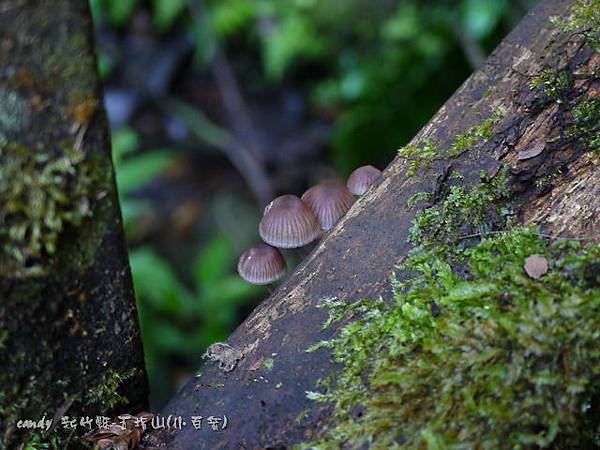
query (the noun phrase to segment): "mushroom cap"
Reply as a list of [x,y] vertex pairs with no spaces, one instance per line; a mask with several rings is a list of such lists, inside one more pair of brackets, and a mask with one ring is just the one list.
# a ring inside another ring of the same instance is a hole
[[382,173],[380,170],[370,165],[362,166],[354,170],[347,180],[347,187],[350,192],[355,195],[363,195],[373,183]]
[[331,229],[344,214],[345,214],[355,201],[354,197],[346,187],[339,183],[333,182],[326,182],[312,187],[305,192],[301,198],[310,208],[318,219],[321,229],[327,231]]
[[266,243],[279,248],[295,248],[303,246],[315,240],[320,234],[320,229],[318,221],[311,209],[299,198],[293,195],[283,195],[273,200],[264,210],[263,217],[259,225],[259,235]]
[[287,265],[281,253],[278,249],[266,244],[260,244],[250,248],[241,255],[238,264],[237,269],[240,276],[246,281],[252,284],[261,285],[267,285],[281,278],[287,272]]

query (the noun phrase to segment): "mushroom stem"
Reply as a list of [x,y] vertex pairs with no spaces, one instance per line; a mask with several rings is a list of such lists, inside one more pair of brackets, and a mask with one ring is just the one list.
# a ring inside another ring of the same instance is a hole
[[272,283],[265,285],[265,286],[271,296],[274,292],[275,288],[273,284],[274,283]]

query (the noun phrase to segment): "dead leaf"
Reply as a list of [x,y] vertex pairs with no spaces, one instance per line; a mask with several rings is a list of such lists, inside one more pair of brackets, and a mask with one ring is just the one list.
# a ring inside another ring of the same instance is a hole
[[533,279],[538,279],[548,271],[548,263],[545,257],[538,255],[530,255],[525,261],[524,268],[527,274]]
[[243,353],[225,343],[215,343],[210,345],[206,351],[202,356],[204,358],[208,358],[209,360],[219,362],[219,368],[226,372],[232,371],[236,366],[239,360],[243,357]]
[[539,142],[534,145],[534,146],[527,150],[523,150],[519,152],[518,159],[519,160],[525,160],[533,158],[539,155],[543,151],[545,147],[545,143],[543,142]]
[[153,415],[147,412],[142,412],[134,416],[127,414],[120,415],[115,421],[106,427],[93,430],[82,437],[87,440],[95,443],[94,450],[133,450],[137,448],[140,442],[141,437],[145,430],[142,426],[138,424],[140,418],[145,418],[148,422],[152,419]]

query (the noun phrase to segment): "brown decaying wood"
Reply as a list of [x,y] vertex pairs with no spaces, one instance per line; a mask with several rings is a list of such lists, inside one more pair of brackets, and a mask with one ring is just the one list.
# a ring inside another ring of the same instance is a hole
[[[325,349],[308,354],[305,349],[319,340],[329,338],[334,330],[322,331],[327,312],[315,306],[326,296],[351,301],[365,298],[390,297],[390,278],[395,264],[410,248],[406,236],[415,212],[407,210],[406,202],[415,192],[435,190],[436,182],[449,168],[449,161],[439,161],[415,177],[407,177],[407,162],[397,158],[384,172],[383,179],[353,206],[349,212],[291,277],[273,295],[266,299],[230,337],[229,344],[243,352],[244,357],[232,372],[224,373],[210,362],[204,367],[202,375],[189,381],[164,409],[162,414],[199,415],[228,415],[229,427],[217,433],[206,427],[198,431],[189,425],[182,430],[154,431],[143,440],[149,446],[172,449],[261,448],[285,448],[318,434],[329,411],[327,407],[308,400],[304,391],[315,389],[315,383],[334,368]],[[470,182],[477,183],[482,169],[494,174],[502,162],[509,163],[515,193],[516,224],[540,224],[544,232],[554,235],[578,235],[597,236],[600,226],[598,219],[600,185],[597,156],[585,152],[583,146],[560,138],[560,118],[550,104],[537,111],[530,82],[549,64],[560,69],[588,69],[597,63],[597,56],[577,40],[566,36],[548,22],[551,15],[566,16],[569,3],[558,0],[547,0],[539,3],[488,59],[484,67],[466,81],[413,140],[414,145],[430,138],[441,150],[448,150],[456,135],[481,122],[503,105],[507,112],[489,141],[478,145],[450,163]],[[519,152],[531,148],[540,140],[547,143],[540,155],[525,161],[518,161]],[[558,167],[564,169],[548,186],[536,187],[534,180],[550,173]],[[581,96],[597,96],[597,84],[589,83],[577,87]],[[271,371],[264,363],[269,358],[274,359]]]

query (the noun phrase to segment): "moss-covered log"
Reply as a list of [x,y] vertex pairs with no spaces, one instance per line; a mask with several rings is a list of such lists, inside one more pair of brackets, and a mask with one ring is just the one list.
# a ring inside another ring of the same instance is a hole
[[[364,299],[391,301],[393,294],[391,279],[397,265],[419,244],[433,243],[432,250],[447,249],[450,256],[465,243],[508,228],[535,224],[548,242],[566,237],[587,241],[597,239],[600,228],[599,113],[600,67],[598,2],[594,0],[573,2],[542,0],[489,58],[483,68],[472,75],[384,172],[383,179],[353,206],[344,219],[329,233],[296,272],[233,333],[226,346],[215,347],[225,363],[238,362],[233,371],[225,372],[212,360],[175,397],[162,413],[183,415],[188,424],[181,430],[158,430],[146,436],[145,441],[151,447],[175,449],[206,448],[288,448],[297,443],[325,437],[332,446],[341,444],[327,437],[327,429],[334,426],[332,402],[316,402],[308,398],[305,391],[317,391],[320,378],[334,380],[341,372],[325,349],[307,353],[306,348],[337,335],[345,321],[323,328],[328,310],[316,307],[328,297],[332,306]],[[592,287],[597,281],[597,265],[588,266],[591,253],[582,258],[583,276]],[[227,428],[214,433],[205,421],[211,415],[229,418]],[[192,415],[204,416],[203,430],[193,429],[188,418]],[[530,443],[553,444],[557,432],[553,431]],[[437,448],[433,432],[424,435],[431,448]],[[393,421],[383,427],[402,429],[403,423]],[[362,412],[360,407],[351,410],[359,423]],[[366,359],[360,348],[355,348],[357,361]],[[409,442],[400,432],[394,444]],[[467,445],[474,435],[458,435]],[[431,305],[431,315],[440,313],[436,304]],[[562,355],[563,367],[568,367],[568,356]],[[591,295],[583,287],[577,295]],[[568,419],[579,420],[580,411]],[[506,448],[514,448],[510,440],[505,441]],[[510,305],[512,296],[501,297]],[[567,434],[576,428],[562,427]],[[380,351],[372,343],[368,350]],[[451,270],[460,274],[460,265]],[[588,362],[596,369],[597,360]],[[353,345],[351,338],[342,344]]]
[[0,6],[0,448],[17,448],[18,443],[40,438],[42,432],[19,429],[18,420],[51,418],[58,412],[77,417],[122,412],[125,408],[137,411],[146,405],[147,387],[138,322],[110,154],[110,143],[93,48],[93,29],[87,2],[63,0],[35,1],[5,0]]

